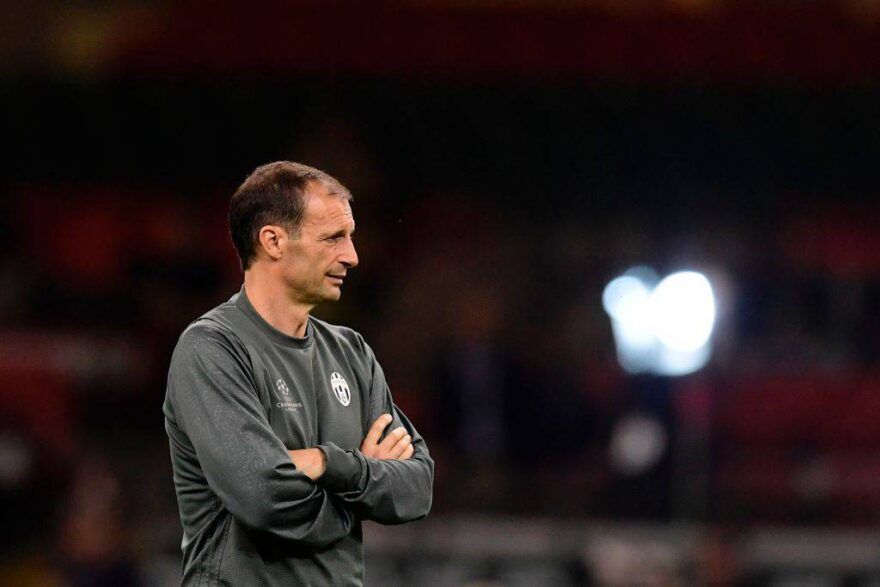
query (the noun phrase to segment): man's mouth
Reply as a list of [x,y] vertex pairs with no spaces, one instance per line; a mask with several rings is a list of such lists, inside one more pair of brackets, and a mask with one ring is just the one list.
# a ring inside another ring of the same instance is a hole
[[340,284],[344,281],[345,275],[341,275],[327,274],[328,277],[339,282]]

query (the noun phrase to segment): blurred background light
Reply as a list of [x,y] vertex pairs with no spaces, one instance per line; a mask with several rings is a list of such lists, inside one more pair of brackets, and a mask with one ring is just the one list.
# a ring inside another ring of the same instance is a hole
[[625,416],[619,421],[613,430],[609,447],[609,453],[611,464],[616,471],[626,476],[636,476],[647,472],[655,466],[664,454],[667,443],[667,435],[661,423],[654,416],[638,413]]
[[673,274],[663,279],[656,287],[650,296],[651,318],[653,322],[653,331],[661,343],[670,348],[679,351],[695,351],[706,345],[712,333],[715,316],[715,304],[711,286],[707,278],[700,273],[687,271]]
[[692,271],[675,272],[656,283],[656,273],[645,267],[635,267],[608,283],[603,292],[603,305],[610,318],[620,364],[629,373],[649,372],[661,375],[678,376],[694,372],[705,366],[711,356],[711,338],[715,321],[716,306],[712,287],[707,277],[700,273]]

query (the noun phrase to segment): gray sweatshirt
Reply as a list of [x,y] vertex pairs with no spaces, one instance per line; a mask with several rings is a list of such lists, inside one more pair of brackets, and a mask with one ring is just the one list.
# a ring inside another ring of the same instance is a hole
[[[243,290],[193,323],[182,334],[173,353],[163,408],[183,533],[183,585],[362,585],[364,573],[361,519],[394,525],[423,518],[431,508],[434,465],[423,439],[393,402],[383,372],[370,348],[357,332],[310,317],[305,338],[290,337],[272,327],[254,310]],[[371,423],[384,412],[395,417],[387,432],[403,424],[413,439],[414,454],[408,461],[367,459],[358,449]],[[286,450],[320,447],[326,455],[326,472],[315,483],[294,466]]]

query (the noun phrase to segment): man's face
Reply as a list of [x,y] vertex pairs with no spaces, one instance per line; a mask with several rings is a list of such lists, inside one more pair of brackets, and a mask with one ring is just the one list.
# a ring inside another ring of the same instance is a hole
[[352,240],[355,224],[349,202],[343,197],[329,193],[327,188],[319,182],[313,182],[306,190],[306,205],[300,228],[299,238],[287,238],[282,268],[283,276],[296,302],[314,304],[326,301],[335,301],[340,298],[342,284],[348,270],[358,265],[358,257]]

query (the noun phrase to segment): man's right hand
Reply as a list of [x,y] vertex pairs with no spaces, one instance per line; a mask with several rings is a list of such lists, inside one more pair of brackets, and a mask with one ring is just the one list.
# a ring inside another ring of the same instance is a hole
[[413,455],[414,451],[411,443],[412,439],[403,426],[394,429],[379,443],[383,430],[392,422],[392,416],[388,414],[383,414],[373,423],[361,446],[361,451],[365,456],[381,460],[407,460]]

